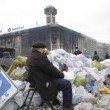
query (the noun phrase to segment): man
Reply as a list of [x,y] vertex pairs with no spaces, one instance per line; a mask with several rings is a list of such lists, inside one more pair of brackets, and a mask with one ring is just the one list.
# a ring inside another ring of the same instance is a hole
[[85,48],[83,50],[83,55],[86,57],[91,59],[91,55],[89,51]]
[[75,46],[75,50],[74,54],[77,55],[82,54],[82,53],[77,46],[76,48]]
[[54,100],[56,97],[56,90],[58,91],[62,91],[63,93],[63,110],[75,110],[72,107],[72,89],[70,81],[69,81],[65,79],[62,78],[64,78],[64,74],[60,72],[57,68],[54,67],[52,63],[48,60],[47,56],[44,54],[46,46],[44,43],[38,42],[39,43],[35,43],[33,46],[32,52],[29,56],[27,60],[26,65],[28,66],[29,70],[29,78],[31,81],[32,82],[37,85],[38,92],[39,92],[42,98],[42,99],[51,101],[50,100],[54,101]]
[[93,60],[94,61],[95,60],[99,61],[100,59],[99,55],[98,55],[97,51],[94,51]]
[[105,59],[110,59],[110,57],[108,53],[105,54]]
[[95,57],[94,55],[94,59],[91,64],[91,65],[93,68],[97,68],[99,71],[103,69],[103,64],[100,63],[100,60],[98,55],[96,55]]
[[9,52],[3,52],[3,58],[1,60],[1,65],[0,63],[1,67],[5,70],[3,71],[7,71],[11,65],[13,63],[14,59],[12,59]]

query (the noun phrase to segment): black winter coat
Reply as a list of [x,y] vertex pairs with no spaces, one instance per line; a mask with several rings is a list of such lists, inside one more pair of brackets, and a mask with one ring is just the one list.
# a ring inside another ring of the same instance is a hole
[[59,78],[64,78],[64,74],[59,71],[59,70],[54,67],[52,63],[48,60],[47,56],[34,49],[33,48],[32,52],[27,59],[26,64],[28,66],[29,70],[29,79],[33,82],[34,82],[35,85],[37,85],[37,88],[41,96],[44,100],[48,100],[49,102],[49,100],[53,101],[55,99],[56,93],[57,92],[53,80]]
[[100,58],[98,54],[94,54],[93,58],[93,62],[95,60],[100,60]]
[[79,50],[77,51],[75,51],[74,54],[77,55],[81,54],[83,53]]
[[105,59],[110,59],[110,58],[109,54],[106,54],[105,57]]

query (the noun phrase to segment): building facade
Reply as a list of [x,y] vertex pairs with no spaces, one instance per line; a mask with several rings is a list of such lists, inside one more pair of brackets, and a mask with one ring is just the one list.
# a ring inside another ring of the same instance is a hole
[[13,32],[11,32],[7,34],[0,35],[0,47],[8,47],[15,48],[17,56],[18,55],[25,55],[29,54],[30,50],[31,50],[32,44],[33,44],[38,41],[44,42],[49,50],[53,50],[55,49],[62,48],[67,51],[73,53],[75,49],[76,46],[78,46],[80,50],[84,51],[83,50],[83,48],[86,48],[92,52],[94,51],[94,49],[96,42],[95,40],[85,36],[80,33],[57,24],[52,24],[48,25],[37,27],[32,28],[24,30]]
[[0,47],[6,47],[15,48],[16,52],[16,55],[22,55],[27,56],[30,52],[33,44],[38,41],[43,42],[48,46],[46,47],[50,50],[52,50],[56,49],[61,48],[67,51],[73,53],[75,50],[76,45],[82,52],[85,47],[90,53],[92,57],[95,50],[96,51],[98,47],[98,49],[99,53],[101,51],[100,55],[101,53],[102,55],[102,48],[100,48],[99,43],[97,46],[97,42],[96,40],[89,37],[83,34],[65,27],[58,24],[56,24],[55,17],[56,13],[57,15],[57,11],[54,6],[49,6],[44,9],[44,13],[46,14],[46,25],[40,26],[31,27],[31,28],[14,31],[10,31],[13,29],[9,28],[8,31],[8,33],[0,35]]

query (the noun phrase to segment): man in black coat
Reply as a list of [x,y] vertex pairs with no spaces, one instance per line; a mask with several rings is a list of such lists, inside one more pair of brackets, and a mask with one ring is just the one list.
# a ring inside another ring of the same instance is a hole
[[74,54],[77,55],[82,54],[82,52],[78,49],[80,48],[76,47],[75,48]]
[[98,55],[97,51],[94,51],[93,60],[94,61],[95,60],[99,61],[100,59],[99,55]]
[[105,59],[110,59],[110,57],[108,53],[105,54]]
[[27,60],[26,65],[28,66],[29,70],[29,78],[32,84],[37,85],[38,92],[39,92],[42,98],[42,99],[50,101],[54,101],[55,97],[56,99],[57,91],[62,91],[63,93],[63,110],[74,110],[74,108],[72,106],[72,89],[70,81],[69,81],[65,79],[62,78],[64,78],[64,74],[60,72],[57,68],[54,67],[52,63],[48,60],[47,56],[44,54],[46,46],[44,43],[38,42],[33,45],[33,47],[32,51]]

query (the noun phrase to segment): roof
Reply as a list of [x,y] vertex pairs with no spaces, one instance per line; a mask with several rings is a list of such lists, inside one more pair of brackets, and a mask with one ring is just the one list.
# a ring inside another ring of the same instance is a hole
[[[0,37],[4,37],[6,35],[7,36],[8,35],[16,34],[17,33],[19,34],[19,33],[22,33],[23,32],[24,33],[24,32],[28,32],[30,30],[31,31],[31,29],[41,30],[40,29],[47,29],[47,28],[58,28],[67,32],[67,31],[71,33],[74,33],[80,36],[83,36],[83,37],[88,37],[88,36],[76,31],[68,28],[64,26],[58,24],[48,24],[48,25],[36,25],[31,27],[24,28],[17,31],[14,31],[14,32],[8,32],[8,33],[1,34]],[[93,39],[93,38],[89,37],[90,38]],[[95,39],[94,40],[95,40]]]

